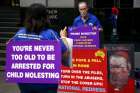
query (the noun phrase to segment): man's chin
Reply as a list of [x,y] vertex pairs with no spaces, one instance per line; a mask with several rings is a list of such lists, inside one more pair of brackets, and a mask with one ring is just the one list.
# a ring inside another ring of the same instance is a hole
[[87,14],[81,14],[81,15],[83,18],[87,16]]
[[86,15],[82,15],[80,16],[84,18],[85,16]]
[[123,80],[116,80],[118,81],[114,81],[111,83],[115,88],[119,88],[120,89],[124,87],[127,83],[127,81],[126,80],[122,81]]

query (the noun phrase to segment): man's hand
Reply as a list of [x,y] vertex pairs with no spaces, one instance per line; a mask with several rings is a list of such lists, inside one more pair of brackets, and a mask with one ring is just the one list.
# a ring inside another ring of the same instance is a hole
[[103,29],[102,27],[98,28],[95,26],[93,26],[92,30],[93,28],[93,32],[95,30],[99,30],[100,33],[101,31],[102,33]]
[[103,32],[103,28],[101,27],[97,29],[101,32]]
[[92,30],[93,28],[93,31],[98,29],[97,28],[96,26],[93,26]]
[[60,30],[60,34],[61,38],[66,37],[67,37],[67,27],[65,25],[65,28]]

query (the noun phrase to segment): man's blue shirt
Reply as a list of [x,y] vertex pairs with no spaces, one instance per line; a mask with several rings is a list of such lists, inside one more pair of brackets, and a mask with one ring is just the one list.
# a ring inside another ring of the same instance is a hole
[[73,26],[76,27],[81,26],[86,24],[90,26],[92,26],[101,27],[100,23],[96,16],[95,16],[92,14],[88,13],[88,18],[85,22],[83,21],[81,16],[79,16],[74,19]]

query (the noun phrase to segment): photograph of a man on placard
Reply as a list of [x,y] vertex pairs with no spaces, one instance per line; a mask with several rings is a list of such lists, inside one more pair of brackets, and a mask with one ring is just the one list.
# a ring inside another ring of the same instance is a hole
[[109,72],[109,80],[108,89],[108,93],[135,93],[135,88],[134,81],[135,83],[134,79],[133,79],[131,74],[133,66],[132,64],[134,63],[133,60],[133,56],[132,58],[133,54],[132,49],[129,47],[117,46],[114,46],[106,48],[108,49],[108,56]]
[[[128,53],[125,51],[118,51],[114,53],[109,57],[110,67],[110,82],[111,86],[110,86],[113,91],[118,91],[118,92],[118,93],[122,93],[123,92],[119,92],[120,91],[125,91],[126,88],[132,84],[133,84],[133,79],[132,79],[129,77],[131,69],[131,65],[129,61],[130,61],[129,58]],[[133,89],[133,87],[130,88]],[[108,92],[111,93],[113,92]]]

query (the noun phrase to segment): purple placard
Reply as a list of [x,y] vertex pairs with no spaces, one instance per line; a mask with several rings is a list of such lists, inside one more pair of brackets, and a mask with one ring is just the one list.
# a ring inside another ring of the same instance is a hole
[[91,48],[98,49],[99,47],[99,31],[97,30],[93,30],[93,27],[89,26],[81,26],[76,28],[70,27],[69,26],[68,33],[69,38],[72,38],[73,40],[73,47],[76,48]]
[[60,75],[61,57],[61,50],[60,43],[57,41],[49,41],[45,40],[41,41],[37,41],[33,40],[34,41],[11,41],[7,44],[6,51],[6,81],[10,82],[23,83],[58,83],[59,81]]

